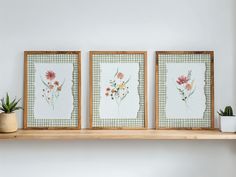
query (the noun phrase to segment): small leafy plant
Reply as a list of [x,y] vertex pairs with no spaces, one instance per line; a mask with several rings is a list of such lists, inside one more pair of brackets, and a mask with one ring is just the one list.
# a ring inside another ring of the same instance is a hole
[[17,110],[24,109],[21,107],[17,106],[20,100],[21,99],[17,100],[16,101],[16,97],[13,101],[11,101],[9,96],[7,92],[6,97],[7,98],[2,98],[1,101],[0,110],[4,112],[5,113],[12,113]]
[[226,106],[223,112],[220,108],[220,111],[217,113],[221,116],[234,116],[232,107],[230,106]]

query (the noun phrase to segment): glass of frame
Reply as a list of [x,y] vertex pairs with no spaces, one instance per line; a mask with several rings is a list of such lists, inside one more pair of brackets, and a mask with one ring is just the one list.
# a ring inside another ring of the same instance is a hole
[[24,56],[25,57],[24,64],[24,128],[27,129],[80,129],[81,125],[81,106],[80,102],[81,98],[81,61],[81,55],[80,51],[25,51]]
[[214,58],[214,53],[211,51],[158,51],[156,54],[156,121],[156,129],[209,129],[214,128]]
[[142,51],[102,51],[91,51],[90,54],[90,128],[99,129],[143,129],[147,128],[147,85],[146,83],[147,71],[146,67],[147,53]]

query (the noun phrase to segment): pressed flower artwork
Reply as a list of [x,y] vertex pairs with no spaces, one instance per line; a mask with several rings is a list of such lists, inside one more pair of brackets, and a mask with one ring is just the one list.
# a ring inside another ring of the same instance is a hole
[[204,92],[205,80],[205,74],[206,68],[204,63],[167,63],[166,66],[167,70],[166,79],[166,91],[167,89],[166,98],[166,114],[167,118],[173,119],[196,118],[202,119],[206,108],[206,97]]
[[90,51],[90,100],[90,128],[115,129],[138,129],[147,128],[147,117],[146,110],[147,112],[146,99],[146,69],[147,53],[144,51]]
[[157,51],[156,54],[156,121],[156,128],[161,129],[209,129],[214,128],[214,51]]
[[100,113],[102,118],[126,118],[128,117],[135,118],[139,109],[139,104],[138,83],[139,85],[138,79],[139,65],[135,63],[121,63],[117,64],[103,63],[101,65],[101,94]]
[[50,128],[55,129],[81,129],[81,106],[80,99],[81,88],[80,51],[24,51],[24,65],[25,69],[24,80],[24,88],[25,92],[24,97],[24,128],[35,129],[33,128],[48,129]]
[[192,78],[192,70],[189,70],[187,75],[182,75],[177,78],[176,81],[177,84],[176,87],[180,95],[182,101],[183,101],[187,104],[188,104],[188,100],[191,96],[192,95],[193,95],[196,88],[195,80],[193,79]]
[[109,86],[105,88],[105,95],[111,99],[116,102],[118,110],[118,114],[119,112],[120,104],[121,104],[129,93],[129,89],[128,84],[130,80],[130,78],[125,79],[125,74],[119,71],[118,67],[117,70],[114,76],[110,81],[109,79]]
[[63,82],[58,81],[58,79],[56,77],[57,74],[53,71],[52,70],[48,70],[44,76],[46,77],[41,76],[41,80],[44,87],[42,90],[42,97],[48,104],[53,110],[54,108],[55,102],[56,102],[58,98],[59,100],[60,92],[62,92],[62,89],[65,82],[65,78],[63,81]]
[[73,99],[72,88],[73,84],[72,80],[73,72],[73,65],[68,63],[64,64],[48,64],[36,63],[35,66],[36,75],[35,80],[35,106],[34,104],[35,109],[34,111],[36,119],[66,119],[64,118],[70,119],[73,108]]

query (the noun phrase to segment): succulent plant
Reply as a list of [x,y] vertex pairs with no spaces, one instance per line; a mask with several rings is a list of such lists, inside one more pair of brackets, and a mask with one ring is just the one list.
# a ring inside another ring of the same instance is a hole
[[16,97],[13,101],[11,101],[9,96],[7,92],[6,97],[7,98],[3,98],[1,99],[0,110],[4,112],[5,113],[12,113],[17,110],[22,109],[24,108],[20,107],[17,106],[20,100],[21,99],[17,100],[16,101]]
[[217,113],[221,116],[234,116],[232,107],[230,106],[226,106],[223,112],[220,108],[220,111]]

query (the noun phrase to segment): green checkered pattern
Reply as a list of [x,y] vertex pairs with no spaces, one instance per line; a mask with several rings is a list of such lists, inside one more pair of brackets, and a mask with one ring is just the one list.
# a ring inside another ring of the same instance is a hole
[[[28,111],[27,120],[27,127],[31,128],[50,127],[78,127],[78,90],[78,55],[74,54],[29,54],[27,57],[27,63],[28,73],[27,77],[28,81],[28,100],[28,104],[27,113]],[[35,89],[35,63],[72,63],[73,65],[73,86],[72,90],[73,94],[73,104],[74,108],[70,119],[35,119],[34,116],[34,109]]]
[[[210,128],[211,126],[211,71],[211,59],[210,54],[159,54],[158,62],[159,68],[159,102],[159,128]],[[204,89],[206,98],[206,110],[205,110],[203,119],[185,119],[168,119],[166,116],[166,85],[167,71],[166,64],[168,63],[205,63],[206,68],[205,77],[205,85]]]
[[[145,80],[144,71],[144,54],[93,54],[92,58],[93,86],[93,109],[92,126],[95,128],[129,128],[144,128],[145,124],[145,113],[144,115],[145,107],[145,85],[144,78]],[[138,90],[140,101],[140,107],[136,117],[135,118],[131,118],[127,117],[126,119],[122,118],[122,119],[113,118],[107,119],[103,119],[100,117],[100,113],[99,109],[100,105],[100,96],[101,98],[100,91],[100,75],[101,71],[100,66],[101,63],[138,63],[139,65],[139,83]]]

